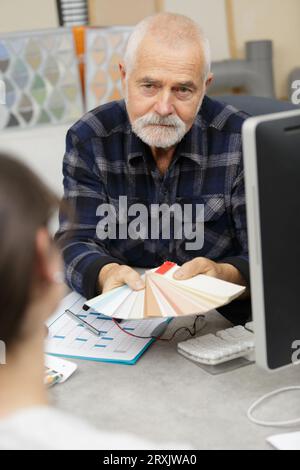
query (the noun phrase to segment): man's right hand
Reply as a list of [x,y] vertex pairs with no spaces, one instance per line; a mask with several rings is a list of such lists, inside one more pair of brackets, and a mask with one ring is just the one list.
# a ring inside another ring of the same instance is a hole
[[101,270],[99,274],[98,281],[101,293],[104,293],[122,285],[127,284],[131,289],[136,290],[142,290],[145,286],[144,282],[139,274],[135,270],[128,266],[124,265],[120,265],[116,263],[111,263],[104,266]]

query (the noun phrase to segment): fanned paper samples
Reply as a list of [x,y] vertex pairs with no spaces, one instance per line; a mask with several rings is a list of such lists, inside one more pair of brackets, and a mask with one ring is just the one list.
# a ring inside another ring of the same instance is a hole
[[165,262],[160,268],[148,271],[144,274],[145,285],[145,289],[138,291],[134,291],[127,286],[120,287],[98,296],[86,302],[86,306],[106,316],[122,319],[144,319],[156,317],[170,317],[185,316],[199,314],[203,314],[227,304],[242,294],[247,288],[204,275],[199,275],[187,280],[175,280],[173,277],[174,272],[180,267],[175,264],[170,262]]

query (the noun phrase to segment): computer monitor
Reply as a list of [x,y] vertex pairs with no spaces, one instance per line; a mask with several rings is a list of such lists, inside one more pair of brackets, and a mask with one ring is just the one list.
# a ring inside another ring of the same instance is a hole
[[243,144],[247,209],[248,235],[249,241],[252,307],[254,324],[257,363],[267,369],[272,370],[298,363],[300,358],[300,111],[297,110],[247,119],[243,127]]

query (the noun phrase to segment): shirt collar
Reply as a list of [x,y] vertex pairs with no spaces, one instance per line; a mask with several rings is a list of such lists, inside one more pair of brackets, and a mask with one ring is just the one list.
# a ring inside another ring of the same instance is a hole
[[205,133],[206,127],[202,119],[200,114],[198,114],[195,119],[194,123],[189,131],[179,143],[177,146],[175,153],[178,157],[182,157],[187,158],[191,160],[200,165],[203,158],[206,154],[205,144],[206,140],[205,137]]
[[146,152],[147,151],[146,146],[142,141],[132,130],[131,123],[130,125],[129,119],[125,130],[126,136],[126,151],[128,162],[130,162],[135,159],[143,156]]

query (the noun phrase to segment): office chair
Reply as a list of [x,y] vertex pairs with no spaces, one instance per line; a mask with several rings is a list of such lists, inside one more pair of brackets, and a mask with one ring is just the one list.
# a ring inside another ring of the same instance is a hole
[[300,109],[300,106],[293,105],[292,103],[285,101],[281,101],[274,99],[254,96],[242,95],[226,95],[222,96],[212,96],[212,98],[216,100],[233,106],[239,110],[244,111],[252,116],[257,116],[279,112],[297,109]]

